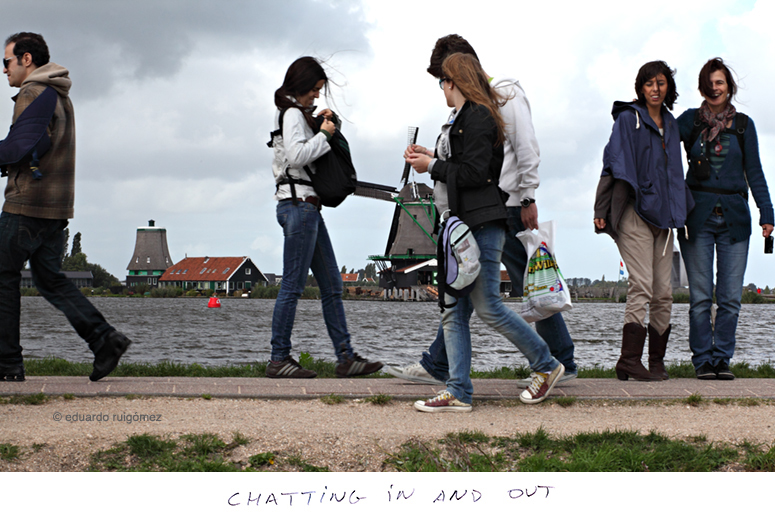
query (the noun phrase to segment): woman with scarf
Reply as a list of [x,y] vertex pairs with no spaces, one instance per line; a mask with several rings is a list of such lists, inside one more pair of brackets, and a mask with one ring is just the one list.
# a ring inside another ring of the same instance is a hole
[[293,62],[287,71],[283,84],[275,93],[274,99],[277,109],[271,144],[274,154],[272,167],[277,188],[274,198],[277,202],[277,221],[283,229],[284,240],[283,261],[283,275],[272,318],[271,358],[266,369],[266,376],[270,378],[311,378],[317,376],[314,371],[303,368],[291,355],[291,337],[298,301],[304,289],[310,267],[319,287],[325,324],[337,358],[336,377],[347,377],[371,374],[382,368],[381,362],[370,362],[356,354],[351,347],[342,300],[343,283],[326,227],[321,215],[321,202],[312,186],[307,171],[315,172],[316,167],[314,161],[330,151],[329,141],[334,133],[336,116],[330,109],[321,110],[316,119],[313,115],[315,101],[329,82],[322,65],[313,57],[302,57]]
[[[759,223],[764,237],[770,236],[773,230],[773,207],[759,157],[757,133],[752,119],[738,112],[732,103],[738,88],[729,68],[720,58],[712,58],[702,68],[699,75],[699,90],[704,100],[699,109],[686,110],[677,120],[690,165],[686,180],[696,204],[687,221],[688,236],[679,235],[679,241],[689,281],[690,295],[690,330],[689,337],[693,365],[698,379],[734,380],[729,364],[735,349],[735,335],[741,303],[743,282],[746,267],[751,231],[751,216],[748,204],[749,187],[760,213]],[[714,281],[717,310],[714,324],[711,313],[714,291]],[[714,254],[717,260],[714,279]]]
[[[596,232],[610,234],[615,241],[629,272],[627,298],[620,356],[615,367],[617,377],[622,380],[654,381],[668,379],[664,358],[671,329],[672,290],[671,281],[673,250],[673,228],[683,229],[692,201],[684,180],[678,127],[675,119],[670,112],[678,95],[673,77],[674,73],[664,61],[648,62],[640,68],[635,83],[637,102],[615,102],[612,112],[615,121],[610,139],[604,153],[604,166],[597,190],[594,218]],[[647,335],[649,343],[649,370],[643,366],[641,359]]]

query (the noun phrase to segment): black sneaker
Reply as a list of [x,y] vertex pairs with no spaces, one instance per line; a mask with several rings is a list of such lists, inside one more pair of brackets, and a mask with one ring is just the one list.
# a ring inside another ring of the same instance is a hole
[[271,378],[313,378],[317,376],[316,372],[302,368],[299,363],[289,356],[282,361],[278,362],[271,361],[267,364],[266,373],[266,377]]
[[715,370],[716,378],[720,380],[734,380],[735,378],[734,374],[730,371],[729,365],[727,361],[721,361],[716,365]]
[[16,366],[12,368],[0,368],[0,381],[15,381],[20,382],[25,380],[25,372],[23,364],[22,365]]
[[709,362],[705,362],[698,368],[696,368],[696,377],[701,380],[715,380],[717,377],[716,372],[713,366]]
[[384,365],[380,362],[371,362],[367,361],[354,352],[353,356],[344,362],[338,363],[335,370],[336,377],[340,378],[344,378],[367,375],[374,373],[380,370]]
[[95,359],[93,363],[93,371],[88,378],[92,381],[97,381],[103,378],[112,372],[117,366],[122,355],[124,354],[131,343],[131,340],[115,330],[111,330],[106,333],[96,342],[90,346],[95,355]]

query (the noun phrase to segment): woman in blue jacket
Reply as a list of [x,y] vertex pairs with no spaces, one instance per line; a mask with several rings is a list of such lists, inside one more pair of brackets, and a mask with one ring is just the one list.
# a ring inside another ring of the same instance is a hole
[[[741,304],[742,290],[751,232],[751,217],[747,199],[749,186],[760,213],[759,223],[765,238],[773,232],[773,208],[759,156],[757,135],[753,120],[738,112],[732,102],[738,89],[730,70],[719,57],[705,63],[699,74],[699,90],[705,100],[699,108],[687,110],[677,119],[690,164],[687,180],[696,204],[687,221],[688,237],[678,236],[690,286],[690,329],[689,340],[697,379],[735,379],[728,365],[735,351],[735,333]],[[715,291],[717,310],[714,325],[711,315],[714,280],[713,274],[714,252],[717,257],[716,287]]]
[[[480,250],[479,260],[481,269],[471,292],[455,301],[446,294],[448,305],[441,316],[449,365],[449,377],[446,390],[442,390],[436,398],[415,402],[414,407],[421,412],[470,412],[473,392],[470,376],[471,362],[471,342],[469,321],[474,308],[481,320],[497,330],[515,345],[527,358],[532,370],[532,384],[519,396],[522,402],[530,404],[539,403],[545,399],[564,372],[564,366],[552,356],[546,343],[523,319],[504,304],[499,293],[501,255],[504,248],[507,213],[498,185],[503,159],[504,123],[498,109],[504,101],[491,86],[477,59],[470,54],[454,53],[447,57],[441,66],[444,76],[439,80],[448,106],[454,109],[439,139],[434,157],[417,149],[408,151],[406,160],[419,173],[429,172],[436,184],[446,186],[446,190],[434,189],[436,208],[447,206],[469,226]],[[448,200],[439,195],[446,192]]]
[[[683,228],[692,203],[691,196],[684,181],[678,127],[675,119],[670,112],[677,97],[673,72],[664,61],[655,61],[642,65],[634,85],[639,100],[630,103],[615,102],[612,113],[615,121],[610,139],[604,153],[604,167],[597,191],[594,220],[596,231],[610,234],[616,242],[629,274],[621,353],[616,366],[617,377],[622,380],[663,380],[669,378],[663,362],[671,327],[672,292],[671,281],[673,250],[673,228]],[[641,359],[647,334],[649,338],[649,370],[642,365]],[[648,328],[645,321],[648,306]]]

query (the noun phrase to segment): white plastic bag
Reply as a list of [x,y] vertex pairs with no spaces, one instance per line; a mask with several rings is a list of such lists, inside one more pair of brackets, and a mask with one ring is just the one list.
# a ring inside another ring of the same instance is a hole
[[517,238],[522,242],[526,250],[528,259],[523,281],[523,303],[519,314],[528,322],[533,322],[545,319],[556,313],[571,309],[571,297],[565,280],[561,273],[554,254],[553,238],[555,234],[555,221],[541,222],[537,231],[526,230],[517,234]]

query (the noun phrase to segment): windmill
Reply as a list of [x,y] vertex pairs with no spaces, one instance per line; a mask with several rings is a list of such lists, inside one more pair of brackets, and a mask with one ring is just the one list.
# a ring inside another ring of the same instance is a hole
[[[434,230],[437,217],[433,199],[433,189],[422,183],[417,183],[409,164],[405,164],[401,180],[402,186],[400,191],[388,186],[359,182],[354,194],[394,202],[396,205],[384,255],[371,255],[368,259],[376,263],[380,276],[380,286],[384,288],[408,288],[414,286],[432,284],[436,270],[435,264],[436,254],[436,238]],[[409,126],[407,145],[416,144],[418,128]]]

